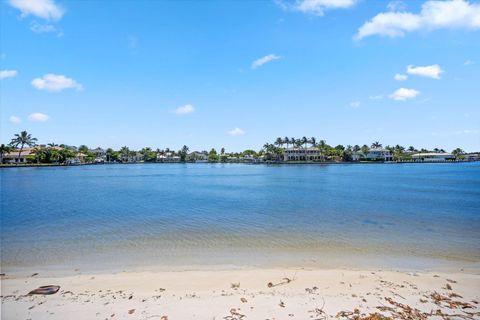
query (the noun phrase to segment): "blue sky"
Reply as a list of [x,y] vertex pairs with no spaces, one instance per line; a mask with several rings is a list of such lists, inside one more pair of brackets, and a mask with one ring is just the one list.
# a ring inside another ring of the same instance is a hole
[[15,132],[26,130],[43,142],[120,148],[124,145],[138,149],[143,147],[179,149],[184,143],[192,149],[225,148],[229,151],[260,147],[278,136],[300,137],[304,136],[327,140],[328,144],[368,144],[377,140],[383,144],[452,149],[458,146],[468,151],[480,151],[480,2],[463,0],[437,1],[310,0],[300,1],[124,1],[4,0],[1,4],[1,143],[8,143]]

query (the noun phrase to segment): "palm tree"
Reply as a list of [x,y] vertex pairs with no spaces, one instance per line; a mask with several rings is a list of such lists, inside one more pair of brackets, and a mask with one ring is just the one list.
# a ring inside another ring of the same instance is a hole
[[0,146],[0,163],[3,163],[3,159],[4,155],[11,152],[12,151],[12,147],[8,145],[2,144]]
[[372,143],[371,148],[381,148],[382,146],[382,144],[377,141],[373,142],[375,143]]
[[62,163],[65,163],[70,159],[75,157],[75,155],[74,151],[64,148],[63,148],[59,150],[59,157]]
[[15,134],[10,144],[11,145],[16,148],[20,145],[19,153],[17,158],[19,159],[25,145],[29,146],[30,147],[34,146],[37,139],[32,137],[31,134],[28,134],[27,131],[23,131],[19,134]]
[[465,153],[464,150],[461,149],[461,148],[457,148],[452,151],[453,156],[454,154],[456,158],[460,158],[458,157]]
[[295,148],[296,144],[296,139],[293,137],[290,138],[290,143],[292,146],[292,148]]
[[367,145],[363,145],[361,148],[361,151],[364,157],[366,157],[367,156],[369,151],[369,147]]
[[123,158],[127,158],[126,159],[128,163],[128,156],[129,158],[131,151],[130,153],[130,149],[126,146],[125,146],[120,149],[120,153],[122,156],[122,160],[123,162]]
[[395,149],[396,148],[389,146],[391,145],[388,145],[384,148],[387,150],[391,153],[393,153]]
[[327,147],[326,141],[324,140],[320,140],[316,146],[319,152],[323,159],[323,160],[325,159],[325,155]]
[[305,150],[306,148],[306,146],[309,140],[308,140],[306,136],[304,136],[303,138],[302,136],[301,143],[304,147]]
[[78,149],[79,152],[86,154],[88,154],[89,150],[88,146],[84,145],[80,145]]
[[184,145],[180,151],[179,151],[181,162],[185,162],[186,160],[187,155],[189,150],[188,146]]
[[35,147],[33,151],[35,155],[35,160],[36,158],[37,163],[43,162],[47,160],[49,156],[47,153],[47,152],[46,148],[43,148]]
[[282,138],[278,137],[275,141],[275,143],[273,143],[279,147],[282,147],[283,146],[283,142]]
[[288,149],[290,141],[291,140],[287,137],[285,137],[283,141],[283,143],[287,145],[287,149]]
[[109,148],[106,150],[106,154],[107,162],[111,162],[114,152],[115,151],[111,148]]
[[313,147],[317,146],[316,145],[316,139],[315,137],[311,137],[309,141],[309,142],[312,146]]
[[411,146],[409,146],[408,151],[411,152],[415,152],[416,151],[415,147]]
[[61,155],[59,150],[53,148],[49,148],[47,152],[49,152],[51,160],[54,162],[59,162],[61,159]]
[[401,152],[405,151],[405,148],[402,146],[398,144],[395,146],[395,150],[401,151]]

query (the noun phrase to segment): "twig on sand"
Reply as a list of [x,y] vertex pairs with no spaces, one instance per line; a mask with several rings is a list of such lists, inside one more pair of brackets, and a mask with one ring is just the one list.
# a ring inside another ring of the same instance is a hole
[[295,280],[296,276],[296,273],[295,273],[292,279],[291,279],[287,277],[283,278],[282,281],[279,282],[274,284],[275,283],[269,282],[267,285],[268,288],[270,288],[287,284]]

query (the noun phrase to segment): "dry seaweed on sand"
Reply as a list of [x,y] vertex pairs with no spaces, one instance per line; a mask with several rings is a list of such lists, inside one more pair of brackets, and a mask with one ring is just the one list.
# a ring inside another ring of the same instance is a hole
[[309,311],[309,313],[313,313],[315,315],[311,316],[316,318],[313,320],[322,320],[327,319],[327,315],[325,311],[323,309],[325,305],[325,301],[322,297],[323,300],[323,304],[321,308],[316,308],[312,310]]
[[241,320],[246,317],[244,314],[239,313],[237,309],[233,308],[230,311],[230,315],[224,317],[223,319],[226,320]]
[[448,296],[442,295],[437,292],[433,292],[430,296],[434,303],[440,306],[449,307],[447,308],[454,309],[459,309],[457,308],[465,309],[474,309],[475,307],[471,304],[467,302],[457,301],[451,299],[451,298],[456,297],[462,297],[456,294],[452,294]]
[[359,310],[355,308],[353,312],[345,311],[341,311],[337,313],[336,318],[344,319],[349,320],[392,320],[392,318],[390,317],[385,316],[379,313],[362,314],[361,315]]

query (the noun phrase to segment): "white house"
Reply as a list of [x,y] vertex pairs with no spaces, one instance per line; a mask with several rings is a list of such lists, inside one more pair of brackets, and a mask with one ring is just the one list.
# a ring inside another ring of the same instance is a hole
[[163,154],[158,154],[157,157],[157,161],[160,162],[169,163],[176,162],[180,162],[180,157],[175,155],[171,152],[166,152]]
[[470,153],[464,154],[464,159],[467,161],[480,161],[480,152],[472,152],[474,153]]
[[375,160],[392,161],[393,159],[391,152],[389,150],[382,148],[370,148],[367,154],[364,154],[364,158],[367,160]]
[[99,147],[95,148],[97,149],[88,150],[95,156],[95,160],[94,161],[98,163],[101,162],[105,162],[107,159],[107,155],[106,150],[103,149]]
[[19,150],[15,150],[9,153],[3,155],[3,157],[0,162],[1,163],[20,164],[27,163],[27,157],[35,155],[34,148],[26,147],[28,148],[23,148],[23,149],[19,156]]
[[412,159],[415,161],[420,162],[438,162],[451,161],[456,159],[456,158],[453,154],[447,153],[434,153],[430,152],[428,153],[417,153],[412,155]]
[[255,163],[261,161],[258,158],[254,157],[251,155],[245,155],[245,156],[238,159],[242,162],[251,163]]
[[143,155],[140,153],[138,151],[127,156],[123,155],[121,156],[120,160],[123,162],[139,162],[143,160]]
[[313,147],[309,147],[311,148],[291,148],[285,149],[284,154],[284,161],[319,161],[323,159],[323,157],[320,153],[318,149]]

